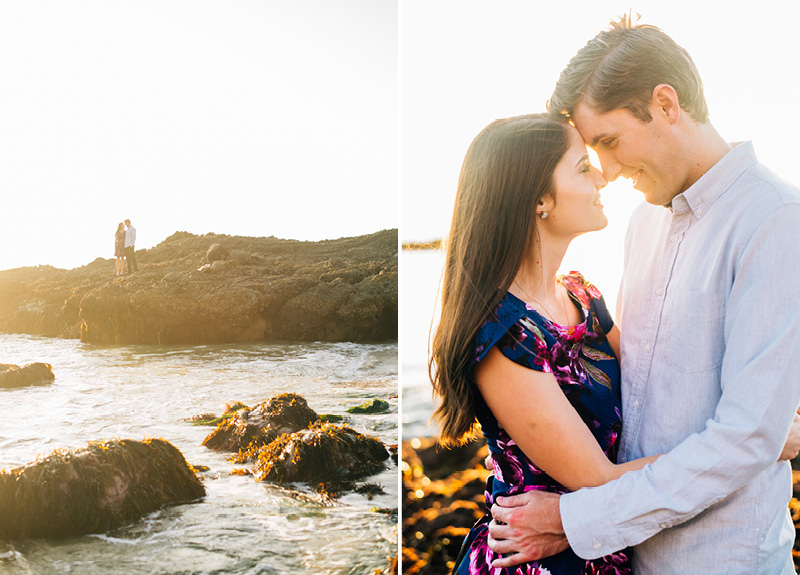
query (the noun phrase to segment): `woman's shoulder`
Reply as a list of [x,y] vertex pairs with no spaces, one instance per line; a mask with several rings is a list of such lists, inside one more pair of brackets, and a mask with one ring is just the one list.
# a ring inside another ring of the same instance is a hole
[[604,298],[598,288],[591,283],[578,271],[570,271],[569,273],[562,275],[559,279],[566,289],[576,298],[580,301],[584,308],[588,309],[592,306],[593,300],[599,301]]

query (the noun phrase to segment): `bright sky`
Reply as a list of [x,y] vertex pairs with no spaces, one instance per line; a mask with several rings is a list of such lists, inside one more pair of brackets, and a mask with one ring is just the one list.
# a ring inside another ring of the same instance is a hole
[[[459,170],[468,145],[477,133],[493,119],[543,110],[561,70],[583,45],[617,16],[632,11],[641,14],[642,22],[659,26],[690,52],[703,77],[712,123],[728,141],[753,140],[761,161],[786,179],[800,185],[796,138],[800,134],[799,77],[800,45],[797,41],[800,2],[765,0],[743,4],[727,3],[720,12],[718,3],[678,0],[672,2],[587,0],[560,2],[453,0],[402,0],[400,13],[402,162],[401,236],[404,241],[422,241],[447,236]],[[602,196],[610,222],[606,230],[577,239],[564,266],[581,270],[610,296],[612,306],[621,267],[622,240],[628,215],[643,197],[624,179],[608,186]]]
[[0,2],[0,164],[0,269],[43,263],[71,269],[99,257],[113,258],[113,234],[119,222],[129,217],[138,231],[137,248],[152,247],[177,230],[315,240],[363,234],[398,226],[397,0],[97,0]]

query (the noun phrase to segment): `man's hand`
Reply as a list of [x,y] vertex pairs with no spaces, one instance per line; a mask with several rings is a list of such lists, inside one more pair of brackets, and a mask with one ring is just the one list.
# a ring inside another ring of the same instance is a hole
[[525,493],[508,497],[499,497],[491,509],[493,519],[489,525],[488,545],[493,551],[507,556],[494,560],[492,566],[496,568],[510,567],[556,554],[568,548],[569,544],[564,533],[560,515],[559,505],[560,495],[541,491],[530,491]]
[[800,451],[800,408],[795,415],[790,430],[789,434],[780,456],[778,460],[787,460],[794,459]]

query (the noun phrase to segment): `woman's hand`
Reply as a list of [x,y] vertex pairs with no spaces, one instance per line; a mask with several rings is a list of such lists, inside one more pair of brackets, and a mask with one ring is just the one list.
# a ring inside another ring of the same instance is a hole
[[796,458],[800,452],[800,407],[794,417],[786,442],[780,455],[779,460],[790,460]]

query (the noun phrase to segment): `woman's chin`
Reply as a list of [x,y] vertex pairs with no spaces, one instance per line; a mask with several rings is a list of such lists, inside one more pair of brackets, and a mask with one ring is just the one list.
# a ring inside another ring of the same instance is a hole
[[598,231],[602,230],[606,228],[608,224],[608,219],[605,214],[601,212],[591,229],[586,230],[586,232]]

